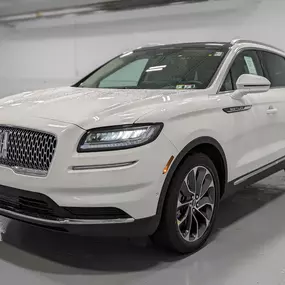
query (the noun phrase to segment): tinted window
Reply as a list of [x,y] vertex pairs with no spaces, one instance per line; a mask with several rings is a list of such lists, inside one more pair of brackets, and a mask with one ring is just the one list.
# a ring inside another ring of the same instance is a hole
[[234,88],[235,90],[236,88],[236,83],[239,77],[243,74],[250,74],[263,76],[263,72],[260,61],[258,57],[256,52],[251,50],[249,51],[244,51],[239,54],[238,55],[235,60],[231,68],[231,72]]
[[285,59],[282,57],[278,55],[272,54],[274,53],[265,52],[261,52],[264,65],[267,71],[267,77],[271,82],[271,87],[284,87],[285,85]]
[[233,84],[231,76],[231,72],[229,72],[222,86],[220,91],[224,92],[227,91],[232,91],[233,89]]
[[248,50],[249,51],[244,51],[237,55],[225,80],[222,86],[220,91],[231,91],[236,89],[236,83],[239,77],[243,74],[251,74],[263,76],[263,72],[261,64],[258,56],[256,51]]
[[221,63],[227,51],[221,47],[214,48],[210,47],[162,47],[138,50],[124,54],[112,60],[96,71],[81,83],[80,87],[95,88],[109,88],[140,89],[204,89],[208,87],[217,69]]

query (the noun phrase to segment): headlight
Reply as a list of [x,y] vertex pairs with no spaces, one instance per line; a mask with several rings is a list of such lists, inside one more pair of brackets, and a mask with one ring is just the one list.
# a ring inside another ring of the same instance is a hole
[[78,152],[86,152],[103,151],[123,149],[131,148],[147,144],[155,140],[158,136],[162,129],[163,125],[161,122],[156,124],[149,124],[143,125],[139,124],[135,125],[117,126],[113,127],[101,128],[91,130],[86,133],[81,140],[78,147]]

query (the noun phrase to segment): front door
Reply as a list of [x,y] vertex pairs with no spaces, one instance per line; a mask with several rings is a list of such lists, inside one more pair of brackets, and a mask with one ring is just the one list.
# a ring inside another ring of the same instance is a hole
[[230,156],[231,165],[228,165],[234,177],[229,177],[230,181],[254,171],[278,158],[276,150],[276,143],[279,139],[280,135],[276,129],[280,120],[280,115],[276,112],[277,96],[272,96],[271,91],[266,93],[248,94],[239,100],[233,99],[230,95],[236,88],[236,82],[240,75],[245,74],[251,74],[263,76],[265,75],[257,52],[253,50],[244,50],[237,55],[231,67],[228,75],[222,87],[221,92],[226,92],[221,97],[223,102],[223,106],[228,106],[222,109],[227,112],[227,119],[232,122],[231,137],[231,141],[229,142],[228,149],[231,149]]

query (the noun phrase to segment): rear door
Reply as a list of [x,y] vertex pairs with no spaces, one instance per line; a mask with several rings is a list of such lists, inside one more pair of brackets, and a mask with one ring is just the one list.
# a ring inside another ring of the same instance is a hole
[[267,152],[270,156],[270,160],[273,161],[281,158],[285,156],[285,59],[280,55],[276,54],[266,51],[260,51],[259,53],[265,74],[265,77],[267,77],[271,83],[270,91],[263,95],[263,100],[267,100],[268,105],[268,109],[266,111],[268,120],[271,127],[268,131],[267,136],[270,136],[275,139],[268,145]]

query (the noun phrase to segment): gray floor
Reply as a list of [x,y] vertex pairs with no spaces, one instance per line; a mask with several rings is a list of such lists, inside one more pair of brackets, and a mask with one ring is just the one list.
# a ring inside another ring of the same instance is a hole
[[285,224],[284,220],[285,210],[285,173],[281,172],[252,187],[237,193],[222,203],[215,233],[209,243],[199,252],[187,257],[178,257],[165,253],[154,248],[146,240],[136,240],[132,241],[115,239],[104,241],[55,233],[2,219],[2,241],[0,245],[0,267],[1,285],[13,284],[30,285],[40,284],[47,285],[55,284],[82,285],[88,284],[105,285],[123,284],[176,285],[233,285],[249,285],[253,284],[266,285],[285,284]]

